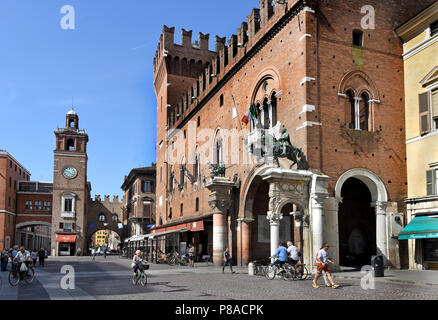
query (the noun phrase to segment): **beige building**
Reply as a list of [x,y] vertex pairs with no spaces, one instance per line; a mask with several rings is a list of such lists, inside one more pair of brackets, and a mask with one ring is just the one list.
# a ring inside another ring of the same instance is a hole
[[395,29],[403,42],[405,74],[406,128],[408,195],[406,202],[407,207],[407,226],[400,234],[399,239],[408,241],[409,269],[438,269],[438,111],[438,1]]
[[98,246],[100,247],[104,245],[108,246],[108,241],[109,231],[107,230],[100,230],[96,232],[93,237],[94,246]]

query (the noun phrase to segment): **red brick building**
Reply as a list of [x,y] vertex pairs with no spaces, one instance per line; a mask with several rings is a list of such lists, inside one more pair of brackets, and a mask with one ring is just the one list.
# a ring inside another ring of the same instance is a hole
[[[405,213],[403,200],[406,195],[406,169],[402,44],[392,29],[429,4],[434,0],[404,1],[384,1],[292,0],[279,2],[260,0],[260,8],[254,9],[229,40],[217,37],[215,52],[208,49],[209,35],[200,33],[198,42],[192,43],[191,31],[182,30],[182,44],[174,43],[174,29],[164,26],[154,61],[154,86],[157,98],[157,234],[173,227],[181,240],[195,244],[197,255],[214,254],[216,263],[220,263],[222,250],[228,245],[239,264],[268,256],[280,242],[293,239],[300,248],[306,263],[312,265],[313,258],[323,241],[331,244],[330,254],[338,265],[368,265],[373,254],[383,255],[387,264],[397,268],[403,265],[403,251],[391,230],[396,217]],[[264,137],[271,136],[281,140],[281,128],[286,128],[301,166],[308,160],[309,170],[289,170],[290,162],[281,158],[279,169],[269,156],[256,157],[258,146],[267,146]],[[225,164],[225,177],[210,179],[212,165]],[[203,228],[189,235],[183,225],[192,221],[203,223]],[[253,104],[254,120],[245,125],[241,120]]]
[[29,181],[31,173],[26,169],[11,155],[6,151],[0,149],[0,250],[11,247],[14,243],[15,229],[15,222],[17,218],[17,194],[17,188],[20,181]]

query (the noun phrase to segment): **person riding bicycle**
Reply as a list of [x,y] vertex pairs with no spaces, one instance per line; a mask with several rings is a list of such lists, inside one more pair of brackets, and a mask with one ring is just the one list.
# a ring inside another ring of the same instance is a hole
[[137,273],[137,271],[142,263],[146,262],[146,261],[142,256],[142,252],[139,250],[137,250],[136,253],[133,258],[132,262],[132,266],[134,274],[134,277]]
[[274,264],[279,270],[281,273],[283,270],[283,266],[288,260],[288,255],[287,251],[286,246],[285,244],[280,244],[279,248],[277,250],[273,255],[272,258],[276,258],[278,255],[278,260],[275,261]]
[[288,241],[287,244],[287,251],[289,259],[290,263],[295,266],[299,261],[300,259],[298,249],[291,241]]
[[23,248],[22,246],[15,256],[13,260],[16,264],[17,270],[20,270],[22,263],[26,263],[25,264],[27,268],[30,263],[30,255],[29,251],[25,250],[24,246]]

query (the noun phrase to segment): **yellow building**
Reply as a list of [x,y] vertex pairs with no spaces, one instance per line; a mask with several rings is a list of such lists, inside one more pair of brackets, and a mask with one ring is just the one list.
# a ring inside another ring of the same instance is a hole
[[438,1],[397,28],[396,32],[404,43],[405,103],[407,159],[408,194],[406,201],[408,224],[399,235],[399,240],[408,240],[409,260],[409,269],[438,269],[438,111]]
[[97,231],[94,235],[94,246],[99,246],[106,245],[107,247],[109,231],[107,230],[99,230],[101,231]]

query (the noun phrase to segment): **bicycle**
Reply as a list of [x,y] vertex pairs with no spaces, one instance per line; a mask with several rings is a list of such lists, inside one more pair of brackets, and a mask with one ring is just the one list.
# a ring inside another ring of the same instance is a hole
[[139,281],[142,286],[146,286],[147,282],[147,276],[145,272],[145,270],[147,270],[149,269],[149,265],[145,263],[141,263],[138,268],[135,275],[133,275],[132,280],[133,285],[137,285]]
[[265,276],[266,275],[267,267],[270,263],[270,259],[263,259],[261,260],[257,260],[253,261],[254,267],[254,275],[261,275]]
[[306,266],[304,265],[306,264],[296,264],[292,267],[294,268],[295,276],[298,280],[305,280],[309,278],[310,274],[308,271]]
[[18,285],[20,281],[24,280],[27,284],[31,284],[33,281],[35,277],[35,273],[32,263],[27,266],[28,270],[24,272],[23,271],[19,271],[18,263],[14,263],[12,269],[9,273],[8,280],[10,285],[14,287]]
[[[292,265],[287,262],[285,262],[284,261],[281,272],[278,268],[274,263],[271,263],[267,266],[265,275],[268,280],[273,280],[278,275],[282,276],[284,280],[289,281],[296,279],[295,270]],[[277,258],[274,260],[276,261],[279,259]]]

